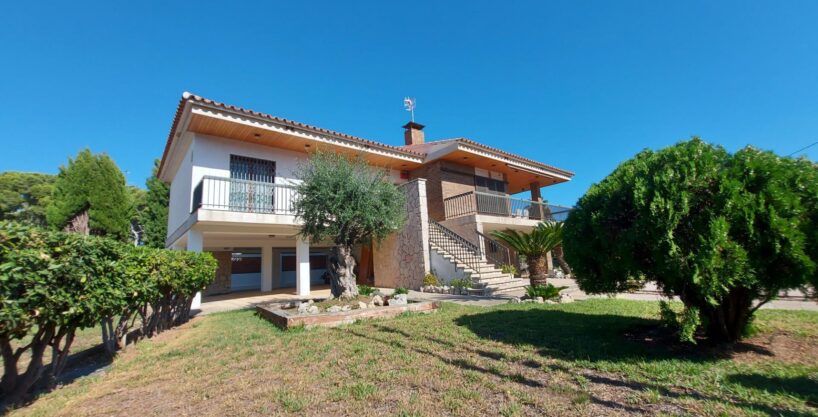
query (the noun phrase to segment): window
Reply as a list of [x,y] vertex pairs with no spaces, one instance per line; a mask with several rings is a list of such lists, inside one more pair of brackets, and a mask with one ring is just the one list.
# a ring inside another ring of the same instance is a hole
[[267,160],[235,155],[230,155],[230,178],[237,181],[230,181],[230,211],[265,213],[275,212],[275,187],[266,184],[275,184],[275,162]]
[[475,176],[475,185],[477,191],[493,193],[498,194],[506,194],[506,183],[500,180],[498,180],[480,176]]
[[274,183],[275,179],[276,163],[272,161],[236,155],[230,155],[230,179],[236,179],[269,183]]

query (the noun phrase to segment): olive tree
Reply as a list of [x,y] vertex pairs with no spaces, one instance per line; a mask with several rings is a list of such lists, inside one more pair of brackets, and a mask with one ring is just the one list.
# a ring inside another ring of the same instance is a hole
[[654,282],[668,296],[678,296],[686,307],[683,326],[702,328],[710,340],[718,342],[740,340],[758,307],[774,299],[782,290],[817,286],[818,277],[818,168],[809,160],[786,158],[748,147],[733,154],[695,138],[655,152],[646,150],[620,165],[604,180],[590,188],[567,219],[564,232],[565,255],[573,269],[580,288],[589,293],[611,293],[627,289],[633,281]]
[[351,252],[354,245],[371,241],[378,242],[401,227],[405,220],[405,195],[389,181],[387,170],[371,167],[361,158],[349,158],[339,154],[319,151],[313,154],[309,161],[299,168],[298,178],[302,181],[296,188],[299,195],[294,204],[297,217],[303,222],[300,234],[314,242],[330,241],[334,244],[330,257],[331,292],[334,297],[351,298],[358,295],[354,269],[356,262]]

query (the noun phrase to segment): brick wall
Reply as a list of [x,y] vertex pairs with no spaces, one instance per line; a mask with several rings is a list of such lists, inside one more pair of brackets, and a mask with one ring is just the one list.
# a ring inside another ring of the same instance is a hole
[[439,222],[445,220],[445,211],[444,202],[446,198],[469,192],[474,190],[474,168],[446,161],[435,161],[410,172],[410,179],[425,178],[426,182],[427,203],[429,219]]

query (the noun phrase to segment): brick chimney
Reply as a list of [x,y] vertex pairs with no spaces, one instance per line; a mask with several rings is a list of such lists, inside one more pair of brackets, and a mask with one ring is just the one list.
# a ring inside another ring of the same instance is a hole
[[404,136],[406,145],[416,145],[424,143],[424,132],[421,130],[426,126],[413,122],[409,122],[403,126],[405,130]]

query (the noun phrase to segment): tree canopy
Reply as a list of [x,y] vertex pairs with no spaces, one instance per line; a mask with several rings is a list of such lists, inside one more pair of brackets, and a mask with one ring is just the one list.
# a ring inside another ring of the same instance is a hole
[[55,176],[47,174],[16,172],[2,172],[0,176],[0,219],[21,221],[41,226],[46,226],[46,211],[53,188]]
[[388,172],[384,169],[379,169],[368,166],[365,161],[359,158],[352,159],[335,153],[323,152],[316,152],[300,170],[298,176],[302,181],[297,188],[299,196],[295,205],[297,216],[303,220],[302,234],[314,241],[330,240],[339,245],[351,245],[370,240],[379,241],[401,227],[405,219],[405,197],[401,191],[389,181]]
[[351,159],[339,154],[319,151],[312,155],[308,163],[301,167],[298,176],[302,181],[297,187],[298,197],[295,202],[296,215],[304,222],[300,233],[314,242],[332,241],[335,245],[330,256],[331,289],[333,296],[349,298],[358,295],[354,271],[355,261],[351,253],[352,245],[371,241],[378,242],[401,227],[405,220],[405,195],[389,181],[388,172],[384,169],[373,168],[360,158]]
[[47,209],[48,224],[55,229],[62,229],[77,215],[87,210],[90,233],[97,235],[104,235],[123,240],[128,239],[132,210],[131,197],[126,185],[124,176],[112,159],[105,154],[94,155],[86,148],[64,166],[60,167],[60,171],[57,176],[51,201]]
[[604,180],[590,188],[567,219],[564,232],[565,254],[582,290],[593,293],[610,293],[627,289],[635,281],[654,281],[667,296],[679,296],[688,310],[689,325],[702,325],[711,340],[732,341],[741,337],[757,308],[774,297],[782,290],[817,285],[818,278],[818,168],[809,160],[786,158],[748,147],[733,154],[695,138],[659,151],[644,151],[622,164]]
[[142,238],[144,245],[157,248],[164,248],[167,231],[169,199],[170,186],[157,177],[159,160],[155,160],[152,174],[146,181],[147,192],[144,206],[140,213],[139,218],[143,233]]

